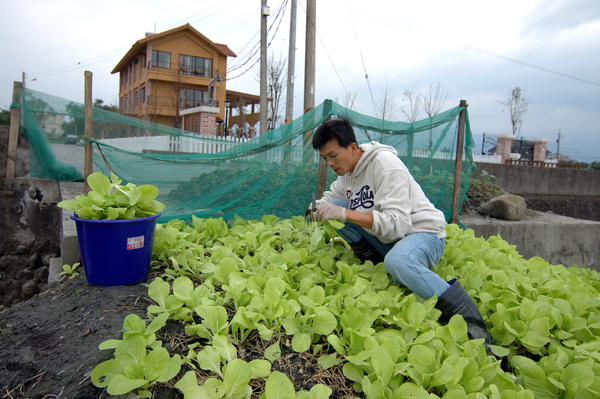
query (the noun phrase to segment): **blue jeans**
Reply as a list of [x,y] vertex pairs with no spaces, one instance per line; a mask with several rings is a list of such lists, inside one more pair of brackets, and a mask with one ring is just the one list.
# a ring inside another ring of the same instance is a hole
[[[428,299],[434,295],[441,296],[450,286],[447,282],[429,269],[438,263],[443,254],[445,238],[438,238],[434,233],[417,233],[411,234],[396,242],[387,244],[383,243],[377,238],[367,233],[363,228],[347,221],[344,227],[336,232],[350,244],[358,242],[364,237],[384,258],[385,269],[391,276],[394,282],[406,287],[424,299]],[[333,199],[331,203],[345,208],[349,207],[347,201]]]

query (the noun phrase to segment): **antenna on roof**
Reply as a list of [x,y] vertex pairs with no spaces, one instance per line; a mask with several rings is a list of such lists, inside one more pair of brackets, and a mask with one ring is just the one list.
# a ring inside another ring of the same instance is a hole
[[156,33],[156,21],[154,24],[154,33]]

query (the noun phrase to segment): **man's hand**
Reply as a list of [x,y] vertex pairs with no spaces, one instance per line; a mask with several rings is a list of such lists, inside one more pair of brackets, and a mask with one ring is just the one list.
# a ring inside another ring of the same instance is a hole
[[330,203],[325,203],[317,206],[317,210],[315,214],[317,221],[325,221],[331,219],[338,220],[345,224],[346,221],[346,215],[345,213],[346,209],[340,206],[335,205]]

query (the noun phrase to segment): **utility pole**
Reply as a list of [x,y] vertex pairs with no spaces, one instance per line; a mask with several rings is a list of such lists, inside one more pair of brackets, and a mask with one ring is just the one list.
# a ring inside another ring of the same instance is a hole
[[291,0],[290,32],[289,39],[288,66],[287,82],[286,105],[286,110],[285,123],[287,124],[293,120],[294,77],[295,71],[296,29],[297,0]]
[[557,142],[557,157],[556,155],[557,163],[561,162],[559,160],[560,147],[561,133],[561,129],[559,129],[558,137]]
[[259,120],[260,124],[260,128],[259,135],[265,134],[268,130],[268,109],[267,86],[267,18],[270,13],[269,7],[267,5],[267,0],[261,0],[261,47],[260,52],[261,56],[260,61],[260,116]]
[[316,0],[307,0],[306,32],[305,59],[304,106],[304,113],[314,108],[315,98],[315,58],[316,36]]

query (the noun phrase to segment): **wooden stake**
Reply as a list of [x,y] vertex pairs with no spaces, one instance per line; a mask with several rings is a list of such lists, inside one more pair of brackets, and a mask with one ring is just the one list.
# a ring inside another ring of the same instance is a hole
[[93,172],[93,152],[92,143],[86,140],[93,138],[92,113],[92,72],[86,70],[84,74],[85,78],[84,113],[85,117],[84,121],[85,131],[84,158],[84,167],[85,191],[86,195],[91,190],[87,181],[88,176]]
[[461,99],[460,106],[466,108],[460,111],[459,118],[457,144],[454,174],[453,199],[452,200],[451,216],[450,223],[458,223],[458,212],[462,171],[462,163],[464,140],[466,113],[467,101]]
[[[6,178],[11,179],[15,177],[17,152],[19,131],[20,112],[20,108],[16,107],[11,107],[11,111],[7,157]],[[21,104],[22,82],[16,82],[15,80],[13,87],[13,97],[12,102],[16,104]]]

